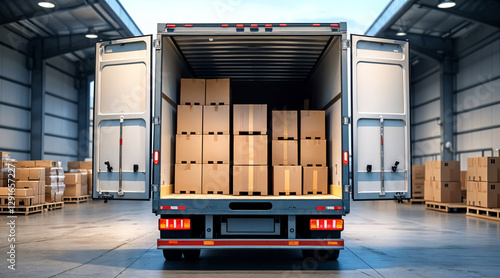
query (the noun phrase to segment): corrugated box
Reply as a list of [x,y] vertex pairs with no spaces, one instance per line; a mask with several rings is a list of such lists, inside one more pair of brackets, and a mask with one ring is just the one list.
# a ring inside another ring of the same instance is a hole
[[230,134],[230,105],[215,105],[213,106],[203,106],[203,134]]
[[476,181],[477,179],[478,157],[474,157],[472,158],[467,158],[467,180],[472,181]]
[[213,105],[230,104],[230,81],[229,77],[224,79],[206,79],[206,93],[205,100],[206,105]]
[[203,128],[203,123],[202,119],[203,113],[203,106],[187,105],[178,105],[177,114],[177,134],[202,134]]
[[237,135],[240,134],[245,134],[250,132],[250,134],[267,134],[267,105],[263,104],[234,104],[233,107],[233,134]]
[[268,195],[268,166],[233,166],[233,195]]
[[482,182],[476,182],[477,186],[477,202],[476,206],[488,208],[500,208],[500,183]]
[[38,167],[40,168],[16,168],[16,175],[15,179],[18,180],[45,180],[45,168],[44,168]]
[[300,164],[303,166],[326,166],[326,140],[317,140],[313,139],[311,140],[300,140]]
[[273,166],[273,195],[277,196],[282,195],[302,195],[302,166]]
[[301,115],[300,124],[300,139],[325,139],[325,132],[326,128],[325,121],[325,111],[302,110],[300,111]]
[[206,83],[205,79],[201,79],[181,78],[180,95],[180,103],[184,105],[205,105],[205,89]]
[[425,180],[432,181],[433,177],[433,161],[426,161],[425,164],[425,170],[424,177],[425,175]]
[[268,165],[267,156],[268,152],[267,151],[267,135],[235,135],[233,139],[234,139],[234,165]]
[[40,181],[20,181],[16,182],[16,190],[24,188],[29,188],[33,189],[33,194],[36,195],[40,195]]
[[81,179],[82,181],[81,175],[82,177],[81,173],[66,173],[65,176],[65,184],[67,185],[80,184],[81,186]]
[[202,163],[202,135],[176,135],[176,163]]
[[303,195],[310,194],[328,194],[328,167],[307,167],[303,166]]
[[294,140],[272,140],[272,165],[299,165],[298,160],[298,141]]
[[428,179],[424,180],[424,200],[427,201],[434,201],[434,188],[431,180],[426,180]]
[[36,164],[34,160],[32,161],[17,161],[17,168],[32,168],[36,167]]
[[202,194],[230,194],[230,164],[203,164]]
[[434,202],[449,203],[461,203],[461,193],[460,182],[451,182],[447,181],[443,182],[435,181],[431,181],[434,188],[433,197]]
[[36,167],[50,168],[48,167],[58,167],[58,163],[57,161],[45,160],[37,160],[35,161]]
[[202,164],[175,164],[175,193],[190,194],[201,194],[202,190]]
[[500,181],[500,157],[478,157],[477,160],[477,173],[476,171],[477,180],[483,182],[496,182]]
[[75,197],[82,196],[82,187],[81,183],[76,183],[78,184],[66,184],[64,192],[64,196],[71,197]]
[[272,111],[272,136],[273,140],[284,139],[298,139],[298,115],[297,111]]
[[72,162],[68,162],[68,170],[73,169],[92,169],[92,161],[76,161]]
[[424,187],[425,187],[423,179],[412,179],[412,198],[419,197],[424,197]]
[[460,174],[461,189],[463,190],[467,190],[467,184],[466,186],[467,176],[467,171],[461,171]]
[[221,164],[230,164],[230,135],[203,135],[203,163],[206,164],[210,163]]
[[432,172],[433,177],[432,181],[460,182],[460,162],[458,161],[434,161],[432,162],[433,168]]
[[425,165],[412,165],[412,179],[425,179]]
[[34,190],[31,188],[19,188],[15,190],[15,197],[30,197],[34,196]]

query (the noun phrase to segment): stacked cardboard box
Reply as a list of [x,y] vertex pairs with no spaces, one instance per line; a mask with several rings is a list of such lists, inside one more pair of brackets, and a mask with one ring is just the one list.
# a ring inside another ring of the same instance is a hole
[[15,171],[16,187],[16,191],[23,189],[31,189],[33,193],[33,200],[30,205],[37,205],[45,202],[45,168],[22,168],[18,167]]
[[468,179],[467,184],[467,205],[489,208],[500,208],[500,157],[479,157],[477,158],[468,158],[468,162],[467,175]]
[[9,152],[0,152],[1,165],[0,166],[1,167],[0,172],[0,187],[7,187],[9,183],[9,171],[12,175],[10,176],[13,177],[15,166],[17,164],[15,160],[11,159],[10,154]]
[[[84,176],[86,176],[87,192],[85,195],[92,195],[93,187],[93,179],[92,168],[93,166],[92,161],[77,161],[73,162],[68,162],[68,168],[69,172],[77,172],[84,173]],[[83,175],[82,178],[83,180]]]
[[466,198],[467,200],[467,171],[462,171],[461,170],[460,175],[461,193],[462,203],[467,203]]
[[88,190],[87,187],[87,174],[85,173],[73,172],[69,172],[65,174],[65,183],[66,187],[64,192],[64,196],[67,197],[76,197],[83,196],[87,195]]
[[425,187],[424,192],[425,200],[444,203],[457,203],[461,202],[460,166],[460,162],[456,161],[427,161],[425,165]]
[[230,194],[230,79],[206,79],[206,104],[203,108],[203,148],[202,192],[205,194]]
[[180,98],[181,102],[177,110],[177,131],[176,140],[175,189],[175,193],[201,194],[202,184],[202,155],[203,109],[205,102],[205,79],[181,79],[181,83]]
[[39,167],[44,168],[45,179],[44,183],[45,185],[43,190],[44,194],[43,198],[44,202],[57,202],[62,201],[62,197],[65,189],[64,180],[64,172],[61,163],[57,161],[45,160],[35,160],[33,161],[19,161],[17,167],[20,168],[28,168]]
[[319,111],[303,110],[301,112],[300,123],[300,163],[303,168],[303,194],[328,194],[328,169],[326,163],[326,142],[325,111]]
[[413,165],[412,168],[412,198],[415,199],[423,199],[424,197],[424,190],[425,170],[425,166],[423,165]]
[[297,111],[272,111],[272,156],[273,178],[273,195],[302,195],[302,168],[298,162],[298,115]]
[[249,105],[233,105],[233,112],[234,155],[233,178],[233,195],[268,195],[268,167],[267,156],[268,152],[267,129],[267,105],[247,104]]

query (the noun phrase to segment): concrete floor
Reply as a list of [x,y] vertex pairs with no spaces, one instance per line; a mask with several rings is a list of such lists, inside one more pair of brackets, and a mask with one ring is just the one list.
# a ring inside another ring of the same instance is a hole
[[353,202],[352,213],[346,217],[344,237],[346,249],[341,252],[339,260],[320,263],[313,260],[303,260],[299,251],[251,251],[245,250],[223,251],[203,251],[200,261],[165,262],[161,251],[156,249],[157,229],[157,217],[152,214],[150,202],[112,201],[105,205],[101,200],[85,204],[67,205],[64,209],[41,214],[17,217],[16,235],[17,249],[16,271],[7,270],[7,217],[1,215],[0,236],[0,277],[187,277],[198,275],[205,277],[267,277],[271,276],[292,277],[322,276],[373,277],[500,277],[500,222],[467,217],[463,214],[449,214],[425,210],[423,205],[399,205],[392,201],[376,202]]

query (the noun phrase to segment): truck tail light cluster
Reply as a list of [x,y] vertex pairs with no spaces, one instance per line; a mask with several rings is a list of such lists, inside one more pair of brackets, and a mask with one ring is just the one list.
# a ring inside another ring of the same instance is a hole
[[162,230],[190,230],[191,226],[190,219],[159,219],[159,229]]
[[342,210],[342,206],[318,206],[317,205],[316,210]]
[[154,160],[154,165],[157,165],[159,162],[159,152],[157,149],[155,152],[154,150],[153,162]]
[[310,222],[310,230],[343,230],[343,220],[341,219],[311,219]]
[[184,206],[160,206],[160,209],[163,210],[184,210],[187,208]]

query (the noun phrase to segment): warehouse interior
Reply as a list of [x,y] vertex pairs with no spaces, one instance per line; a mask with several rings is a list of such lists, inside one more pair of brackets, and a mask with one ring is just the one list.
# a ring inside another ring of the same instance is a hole
[[[426,206],[423,197],[414,203],[404,204],[394,201],[351,201],[342,236],[346,243],[337,261],[325,261],[318,257],[304,259],[299,250],[204,250],[199,260],[165,261],[156,244],[159,236],[157,216],[151,212],[151,201],[117,201],[87,200],[81,203],[65,203],[63,209],[49,208],[42,212],[16,216],[16,231],[18,235],[16,275],[48,277],[90,277],[191,276],[196,275],[241,277],[283,275],[311,276],[438,277],[496,277],[500,271],[497,261],[500,246],[500,209],[490,209],[484,218],[469,216],[466,203],[456,207]],[[9,152],[11,159],[19,161],[36,160],[59,161],[64,171],[71,171],[68,162],[92,161],[93,115],[96,42],[144,35],[119,0],[69,0],[29,1],[5,0],[0,3],[0,152]],[[391,0],[363,35],[410,41],[410,57],[411,159],[414,165],[423,165],[431,161],[458,161],[460,171],[468,171],[468,158],[500,156],[500,117],[496,116],[500,106],[500,2],[495,0],[464,0],[448,1],[426,0]],[[0,249],[9,252],[9,245],[5,240],[9,233],[9,225],[0,226]],[[0,261],[1,273],[8,273],[9,259]],[[245,92],[249,88],[245,82],[236,82],[237,90]],[[301,99],[287,99],[292,105],[301,106]],[[439,7],[443,2],[456,4],[448,8]],[[6,214],[1,214],[2,223],[10,221]],[[292,91],[299,87],[288,84]],[[173,109],[166,104],[162,109]],[[163,98],[164,103],[173,101]]]

